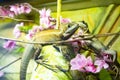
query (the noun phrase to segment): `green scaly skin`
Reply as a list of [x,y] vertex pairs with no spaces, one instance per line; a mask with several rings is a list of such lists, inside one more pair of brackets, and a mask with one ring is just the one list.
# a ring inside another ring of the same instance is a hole
[[34,45],[32,44],[27,44],[24,52],[23,55],[21,62],[20,73],[20,80],[25,80],[26,76],[26,73],[28,65],[30,60],[34,54],[35,52]]
[[[81,22],[80,26],[79,24],[74,24],[76,25],[71,26],[71,28],[64,30],[62,29],[58,30],[54,29],[52,30],[48,30],[42,31],[38,33],[37,34],[34,38],[34,42],[35,41],[39,42],[37,41],[42,42],[51,42],[58,41],[70,38],[72,34],[74,34],[77,29],[81,26],[87,26],[85,24]],[[26,47],[22,57],[21,65],[20,70],[20,80],[26,80],[26,73],[28,65],[30,60],[34,54],[36,50],[34,49],[34,45],[32,44],[28,44]],[[63,34],[64,32],[64,36]]]
[[[99,56],[103,56],[103,54],[108,54],[112,56],[113,57],[112,60],[113,62],[116,61],[117,57],[116,59],[117,56],[115,55],[117,54],[115,50],[108,49],[105,45],[96,38],[95,38],[91,40],[86,40],[87,45],[90,49],[94,51],[94,53],[95,53]],[[110,61],[108,58],[108,63]]]

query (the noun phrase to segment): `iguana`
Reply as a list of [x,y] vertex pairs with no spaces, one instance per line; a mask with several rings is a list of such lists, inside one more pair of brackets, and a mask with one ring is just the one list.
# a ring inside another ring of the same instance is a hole
[[[33,39],[33,41],[38,42],[52,42],[57,41],[66,40],[72,36],[79,27],[82,30],[84,30],[82,31],[87,33],[85,34],[90,34],[89,32],[88,29],[87,24],[84,22],[80,22],[78,23],[72,23],[72,25],[70,24],[70,28],[68,28],[69,26],[67,25],[63,25],[59,26],[62,28],[58,29],[52,29],[46,30],[36,33],[36,34]],[[91,37],[93,35],[90,35],[90,36],[90,39],[87,39],[85,36],[82,36],[83,39],[86,38],[86,40],[84,40],[88,48],[94,51],[96,54],[101,56],[102,55],[105,53],[109,54],[113,56],[113,60],[112,58],[113,62],[116,58],[116,51],[112,50],[110,50],[104,45],[96,38],[95,37]],[[27,44],[27,45],[23,54],[22,60],[21,63],[20,76],[20,80],[26,80],[26,75],[27,67],[29,63],[29,62],[33,55],[36,55],[35,53],[40,53],[40,47],[37,48],[39,49],[35,49],[34,46],[36,45],[32,44]],[[36,60],[38,58],[36,57],[35,57]],[[89,37],[89,36],[87,36],[88,38],[89,38]],[[37,55],[38,56],[40,54]]]
[[[75,32],[80,26],[85,27],[86,27],[86,24],[84,22],[81,22],[74,24],[71,26],[70,26],[67,24],[61,24],[60,28],[58,29],[50,29],[41,31],[37,33],[36,34],[33,38],[33,40],[31,41],[38,42],[53,42],[57,41],[66,40],[72,36],[72,34],[76,33]],[[22,60],[21,60],[20,75],[20,80],[26,80],[26,73],[29,62],[32,57],[35,53],[36,51],[36,53],[40,53],[40,48],[42,47],[40,47],[36,49],[33,47],[36,45],[32,44],[27,44],[23,53]]]

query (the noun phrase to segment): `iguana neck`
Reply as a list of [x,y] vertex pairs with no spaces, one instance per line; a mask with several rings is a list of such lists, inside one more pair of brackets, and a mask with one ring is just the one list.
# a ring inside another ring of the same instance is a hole
[[62,34],[68,29],[68,24],[61,24],[59,30],[61,35]]

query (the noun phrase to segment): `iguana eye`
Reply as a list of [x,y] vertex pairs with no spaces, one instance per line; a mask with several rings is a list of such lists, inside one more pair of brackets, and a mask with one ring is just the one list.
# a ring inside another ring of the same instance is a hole
[[68,29],[69,28],[72,26],[68,25]]
[[68,24],[68,28],[70,28],[75,24],[77,23],[74,22],[72,22]]

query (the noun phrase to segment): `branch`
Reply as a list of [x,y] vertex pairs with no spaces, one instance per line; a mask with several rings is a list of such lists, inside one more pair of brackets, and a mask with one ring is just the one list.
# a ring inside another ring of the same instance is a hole
[[20,21],[29,22],[33,22],[33,20],[29,20],[21,19],[14,18],[7,16],[0,16],[2,18],[6,18],[11,19],[16,21]]
[[72,37],[72,39],[70,39],[62,41],[63,40],[59,41],[47,42],[38,42],[32,41],[34,42],[20,40],[14,39],[12,38],[0,37],[0,39],[7,40],[9,40],[19,42],[30,44],[38,44],[45,45],[52,44],[56,44],[67,43],[76,41],[81,40],[89,40],[93,38],[106,37],[107,36],[120,35],[120,31],[119,33],[112,33],[100,34],[92,35],[90,34],[80,35],[76,37]]
[[13,61],[1,68],[0,67],[0,71],[6,68],[16,62],[22,58],[20,56],[19,58]]
[[32,42],[20,40],[14,39],[12,38],[0,37],[0,39],[7,40],[9,40],[19,42],[30,44],[40,44],[45,45],[52,44],[56,44],[67,43],[79,40],[86,40],[91,38],[92,37],[86,38],[81,38],[81,37],[70,40],[59,41],[51,42],[33,42],[35,41]]
[[117,33],[110,33],[98,34],[84,34],[80,35],[82,34],[75,36],[71,37],[73,38],[84,37],[82,38],[86,37],[95,38],[103,37],[116,35],[120,35],[120,32],[115,32]]

